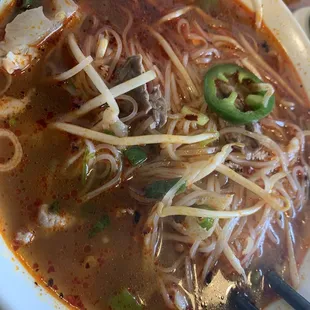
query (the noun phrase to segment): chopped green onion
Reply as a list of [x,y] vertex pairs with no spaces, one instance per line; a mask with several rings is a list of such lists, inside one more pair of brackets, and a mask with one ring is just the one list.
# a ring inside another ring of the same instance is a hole
[[122,292],[114,296],[110,299],[109,305],[112,310],[141,310],[143,309],[142,305],[139,304],[133,295],[132,296],[126,288]]
[[189,108],[185,106],[184,106],[181,111],[182,114],[187,115],[192,115],[196,117],[197,119],[197,124],[201,126],[205,126],[208,123],[209,119],[205,114],[198,112],[196,112]]
[[133,166],[137,166],[143,163],[147,160],[147,155],[143,148],[139,146],[131,146],[133,147],[129,147],[124,153],[127,158],[131,164]]
[[95,214],[96,212],[96,206],[93,204],[84,204],[81,209],[81,213],[83,217],[87,217]]
[[[164,180],[160,180],[150,184],[146,186],[145,190],[145,194],[146,198],[153,199],[159,199],[163,198],[166,193],[182,179],[180,178],[174,178],[176,179]],[[186,190],[186,183],[184,182],[180,187],[177,192],[178,195]]]
[[14,127],[16,125],[17,121],[17,119],[13,117],[11,117],[8,122],[9,126],[10,127]]
[[[208,231],[209,230],[213,227],[214,223],[214,218],[210,218],[206,217],[208,218],[202,218],[199,220],[199,224],[200,226]],[[206,205],[196,205],[193,207],[209,210],[213,210],[213,209]]]
[[89,160],[95,157],[95,153],[90,153],[90,151],[88,147],[86,147],[86,148],[83,159],[82,174],[82,184],[85,185],[86,183],[87,178],[89,173],[89,169],[88,164]]
[[108,215],[103,215],[100,220],[93,226],[89,232],[89,238],[93,238],[96,235],[101,232],[110,225],[110,219]]
[[212,218],[206,218],[202,219],[199,223],[200,226],[208,231],[209,230],[213,227],[214,221],[214,219]]
[[48,207],[49,212],[56,214],[60,213],[60,202],[58,201],[54,201],[49,207],[49,209]]

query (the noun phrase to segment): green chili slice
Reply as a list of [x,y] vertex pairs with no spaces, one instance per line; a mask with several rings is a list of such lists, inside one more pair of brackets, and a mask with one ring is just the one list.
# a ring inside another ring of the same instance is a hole
[[[206,217],[208,218],[200,218],[199,221],[199,225],[203,228],[208,231],[209,230],[213,227],[214,223],[214,218],[210,218]],[[209,210],[215,210],[206,205],[194,205],[195,208],[199,208]]]
[[[275,102],[275,97],[273,94],[268,101],[264,106],[264,97],[266,93],[265,91],[252,91],[251,88],[256,84],[264,83],[259,78],[249,71],[243,68],[233,64],[224,64],[212,67],[206,74],[204,84],[204,89],[205,99],[210,109],[223,119],[234,124],[242,125],[255,122],[269,115],[273,109]],[[230,93],[222,95],[220,89],[221,85],[231,89]],[[240,109],[240,102],[242,105],[242,109]],[[237,106],[237,101],[239,101],[239,106]]]
[[[160,199],[164,197],[167,192],[181,180],[181,178],[177,178],[173,179],[167,180],[162,180],[156,181],[146,186],[145,190],[145,194],[146,198],[153,199]],[[186,190],[186,183],[184,182],[180,187],[177,192],[178,195]]]
[[133,147],[129,147],[124,153],[124,154],[127,158],[131,164],[133,166],[137,166],[143,163],[147,160],[147,155],[143,148],[139,146],[131,146]]

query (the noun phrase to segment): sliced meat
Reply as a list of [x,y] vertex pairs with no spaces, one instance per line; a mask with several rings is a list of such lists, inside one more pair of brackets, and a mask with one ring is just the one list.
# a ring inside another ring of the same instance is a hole
[[[119,84],[127,81],[140,75],[145,72],[142,62],[142,55],[135,55],[130,57],[129,57],[123,65],[123,66],[119,68],[116,72],[116,79],[114,84]],[[143,110],[147,113],[152,109],[149,99],[149,94],[147,90],[146,85],[143,85],[130,92],[130,94],[141,106]]]
[[[154,121],[156,122],[156,126],[160,128],[164,126],[167,121],[167,115],[168,111],[166,102],[161,92],[159,85],[154,87],[151,93],[148,92],[146,85],[143,85],[130,92],[130,94],[137,102],[140,105],[141,109],[148,113],[152,110],[153,114]],[[129,80],[138,76],[145,72],[142,62],[142,55],[136,55],[128,58],[124,64],[116,72],[116,78],[114,84],[119,84]]]
[[161,92],[160,87],[161,86],[157,85],[150,94],[150,103],[152,107],[153,111],[153,117],[156,123],[157,127],[161,128],[162,127],[166,124],[168,116],[168,111],[167,104]]

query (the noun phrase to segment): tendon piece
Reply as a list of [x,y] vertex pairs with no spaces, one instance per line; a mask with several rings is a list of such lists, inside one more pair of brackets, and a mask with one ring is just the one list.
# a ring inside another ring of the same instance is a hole
[[59,214],[58,214],[57,210],[52,209],[50,205],[46,204],[42,204],[40,208],[38,215],[38,221],[39,225],[46,229],[57,230],[62,229],[66,226],[68,225],[71,220],[68,216],[63,216]]
[[27,245],[33,242],[35,238],[35,233],[25,228],[20,230],[19,230],[16,235],[14,239],[14,243],[19,246],[22,246]]

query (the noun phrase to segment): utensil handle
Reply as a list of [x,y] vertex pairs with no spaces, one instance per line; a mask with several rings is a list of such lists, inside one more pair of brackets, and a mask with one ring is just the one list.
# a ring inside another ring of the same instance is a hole
[[295,309],[298,310],[310,310],[310,303],[302,296],[288,284],[275,272],[274,271],[270,271],[265,275],[265,279],[272,289],[279,295],[290,305]]

